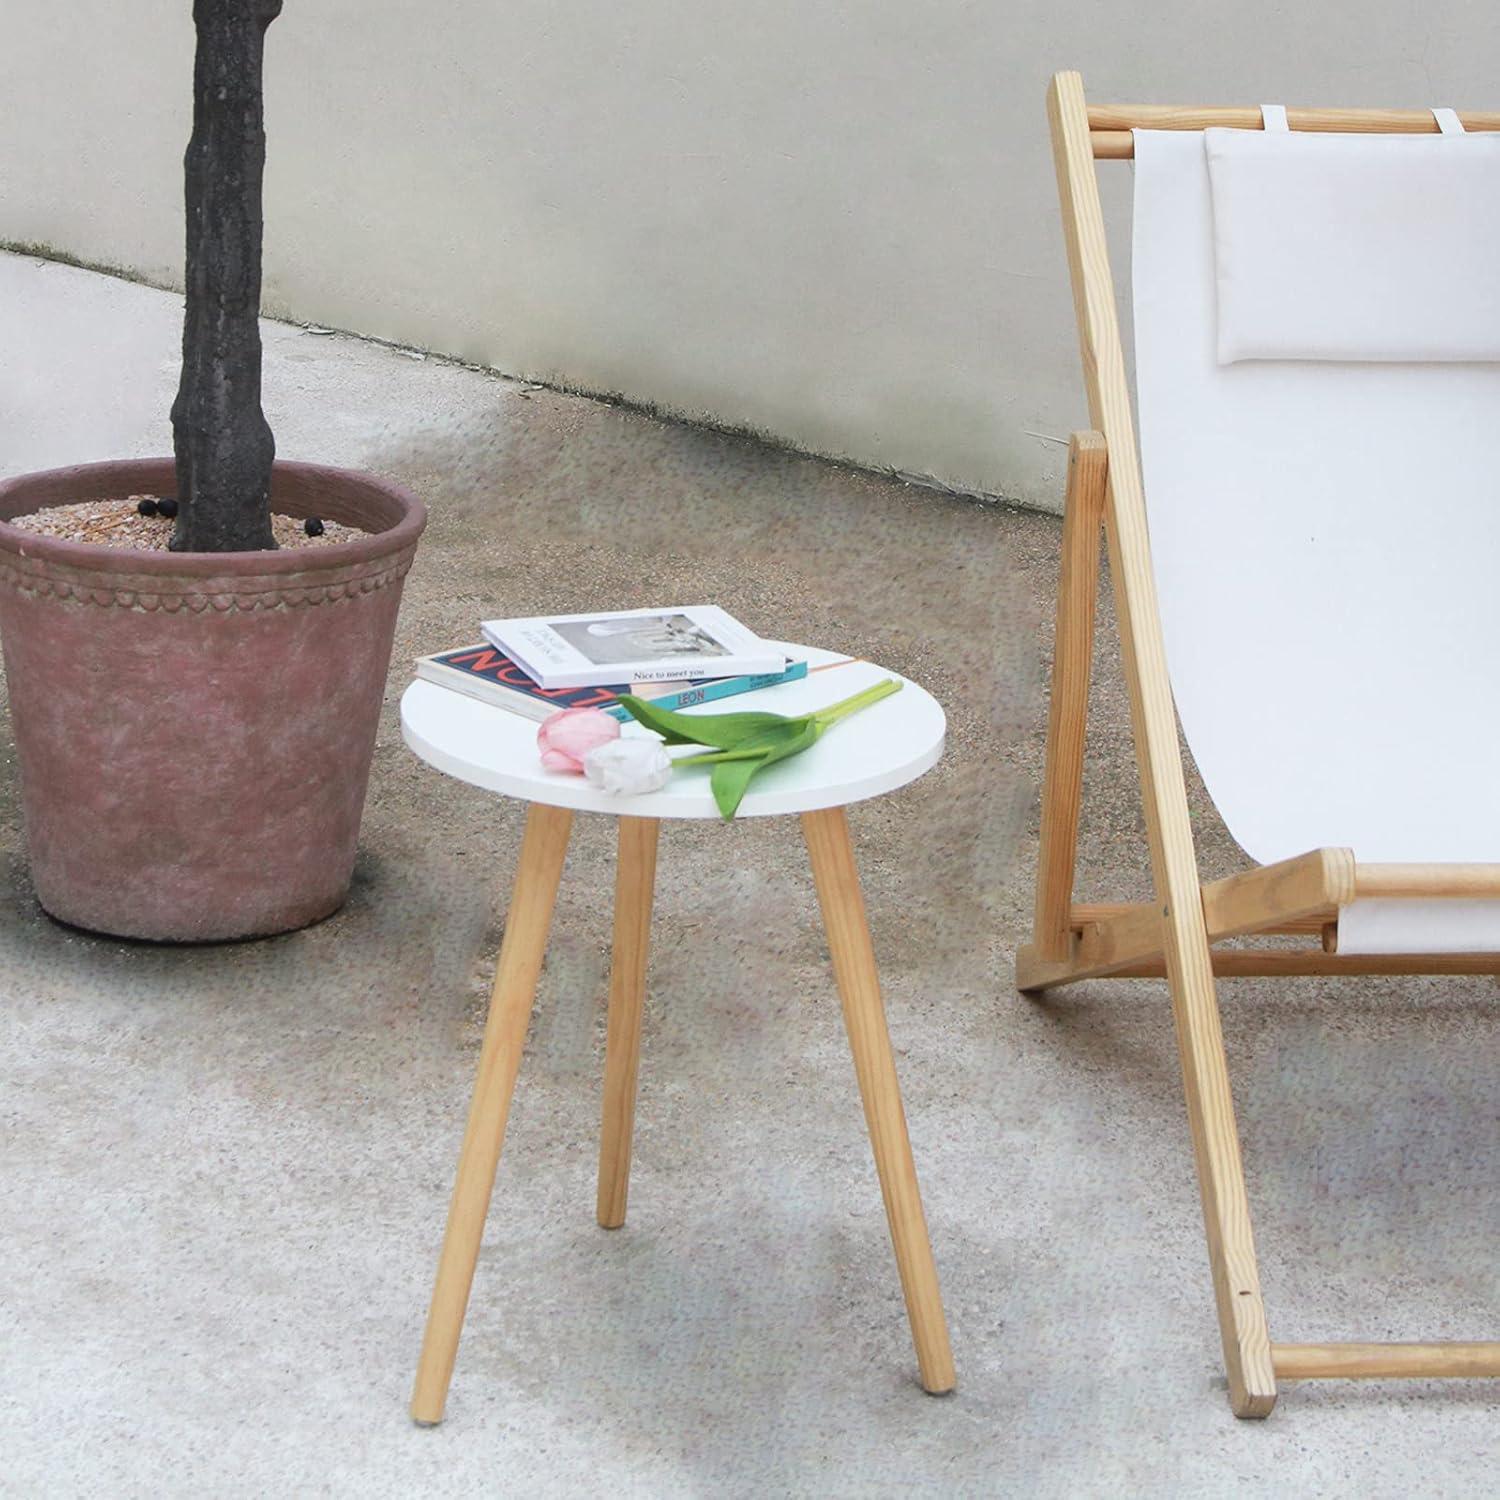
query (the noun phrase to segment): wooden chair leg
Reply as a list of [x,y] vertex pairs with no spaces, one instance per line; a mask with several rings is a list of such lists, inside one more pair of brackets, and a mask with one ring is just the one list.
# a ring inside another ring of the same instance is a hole
[[1068,957],[1072,946],[1071,913],[1083,777],[1087,712],[1107,474],[1107,452],[1103,436],[1093,431],[1073,433],[1070,443],[1041,811],[1033,948],[1037,960],[1059,963]]
[[465,1130],[410,1409],[414,1421],[429,1425],[441,1422],[494,1182],[569,837],[572,815],[568,810],[533,804],[529,811],[501,949],[467,1125]]
[[1170,919],[1163,924],[1167,935],[1167,968],[1216,1305],[1233,1413],[1242,1418],[1265,1418],[1276,1404],[1276,1383],[1251,1225],[1249,1206],[1208,945],[1201,928],[1184,944]]
[[597,1222],[606,1229],[619,1228],[625,1221],[632,1148],[633,1125],[659,827],[658,819],[620,816],[611,977],[609,999],[597,1197]]
[[1106,528],[1125,675],[1129,693],[1157,901],[1162,909],[1164,956],[1175,1017],[1232,1407],[1239,1416],[1265,1416],[1274,1405],[1276,1390],[1219,1019],[1174,710],[1156,599],[1146,512],[1093,156],[1087,107],[1079,74],[1061,72],[1053,79],[1048,106],[1092,422],[1108,442]]
[[953,1360],[881,997],[875,959],[844,809],[836,808],[805,813],[802,820],[884,1201],[924,1389],[933,1394],[949,1393],[956,1385]]

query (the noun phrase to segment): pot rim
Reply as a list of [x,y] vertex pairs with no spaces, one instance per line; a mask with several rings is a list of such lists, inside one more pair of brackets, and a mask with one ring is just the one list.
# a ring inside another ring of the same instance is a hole
[[[0,518],[0,550],[81,570],[152,575],[272,576],[340,568],[380,559],[414,545],[427,524],[425,505],[405,486],[366,471],[279,458],[273,462],[273,483],[278,474],[314,485],[321,481],[383,494],[402,508],[396,524],[351,540],[318,547],[219,552],[159,551],[68,540],[23,530]],[[149,457],[100,461],[20,474],[0,481],[0,506],[36,485],[49,489],[72,480],[91,485],[108,475],[118,475],[128,494],[132,476],[150,477],[158,490],[164,465],[168,475],[176,475],[172,458]],[[71,503],[63,500],[47,500],[36,506]]]

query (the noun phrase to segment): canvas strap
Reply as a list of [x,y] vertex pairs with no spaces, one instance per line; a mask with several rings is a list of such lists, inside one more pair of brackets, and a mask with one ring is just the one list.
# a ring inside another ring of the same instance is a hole
[[[1289,127],[1285,105],[1266,104],[1261,106],[1263,127],[1266,132],[1287,132]],[[1445,135],[1460,135],[1465,133],[1465,129],[1455,110],[1444,107],[1434,107],[1432,111],[1440,131]]]

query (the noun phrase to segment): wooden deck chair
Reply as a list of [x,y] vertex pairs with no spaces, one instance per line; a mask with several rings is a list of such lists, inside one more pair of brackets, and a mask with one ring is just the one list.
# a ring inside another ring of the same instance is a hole
[[[1456,130],[1500,132],[1500,114],[1087,105],[1078,73],[1053,78],[1049,110],[1092,429],[1071,439],[1033,941],[1017,955],[1017,987],[1029,994],[1094,976],[1165,976],[1170,989],[1232,1408],[1242,1418],[1269,1414],[1280,1378],[1500,1376],[1500,1343],[1281,1343],[1268,1335],[1215,990],[1215,975],[1493,974],[1500,970],[1500,813],[1495,662],[1500,661],[1500,371],[1495,296],[1469,285],[1476,248],[1438,243],[1454,225],[1496,234],[1494,156],[1500,137],[1464,136],[1459,155],[1434,156]],[[1075,905],[1073,890],[1101,524],[1107,539],[1155,888],[1154,903]],[[1374,260],[1428,255],[1425,284],[1383,299],[1396,313],[1371,320],[1368,285],[1345,297],[1329,253],[1349,253],[1338,224],[1314,224],[1367,176],[1397,204],[1423,166],[1458,175],[1419,214],[1416,244],[1373,230],[1365,212],[1356,232]],[[1136,158],[1133,281],[1143,487],[1094,162]],[[1177,715],[1211,797],[1256,868],[1206,885],[1199,880],[1179,748]],[[1245,934],[1300,935],[1299,943],[1222,946]],[[1288,129],[1291,155],[1266,161],[1270,133]],[[1336,189],[1313,158],[1338,146]],[[1470,171],[1488,172],[1489,194],[1464,197]],[[1296,305],[1285,319],[1275,303],[1281,289]]]

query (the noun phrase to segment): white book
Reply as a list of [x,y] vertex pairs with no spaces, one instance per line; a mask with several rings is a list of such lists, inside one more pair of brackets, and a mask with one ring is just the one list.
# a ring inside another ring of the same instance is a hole
[[722,609],[712,606],[677,607],[484,621],[480,630],[492,644],[509,655],[545,690],[619,684],[623,681],[646,682],[778,672],[786,665],[782,655]]

